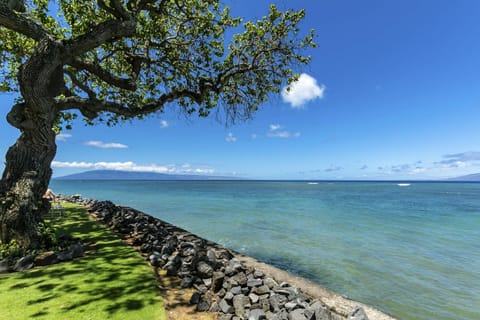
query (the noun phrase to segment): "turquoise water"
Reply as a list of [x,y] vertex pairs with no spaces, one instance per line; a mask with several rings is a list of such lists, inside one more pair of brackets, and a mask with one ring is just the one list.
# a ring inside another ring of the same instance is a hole
[[414,183],[402,188],[394,182],[321,182],[314,184],[302,182],[220,181],[69,181],[53,180],[51,186],[56,192],[67,194],[78,193],[85,197],[108,200],[138,209],[238,251],[303,276],[352,299],[367,303],[400,319],[480,319],[480,183]]

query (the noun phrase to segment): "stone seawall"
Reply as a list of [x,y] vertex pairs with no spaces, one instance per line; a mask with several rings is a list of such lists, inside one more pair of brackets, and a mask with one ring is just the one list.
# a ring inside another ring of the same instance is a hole
[[71,196],[63,200],[83,205],[102,222],[122,236],[131,240],[133,245],[137,247],[153,267],[166,269],[167,275],[181,277],[181,287],[196,289],[190,300],[198,311],[209,311],[218,313],[218,320],[238,320],[242,319],[255,320],[265,319],[270,320],[375,320],[393,320],[394,318],[366,305],[347,299],[316,284],[254,259],[240,254],[142,212],[128,207],[118,206],[109,201],[99,201]]

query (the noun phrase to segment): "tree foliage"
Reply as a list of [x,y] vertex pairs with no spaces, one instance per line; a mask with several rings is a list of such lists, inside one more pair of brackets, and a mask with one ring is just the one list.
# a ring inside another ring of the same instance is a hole
[[81,1],[77,0],[31,0],[26,3],[26,12],[11,11],[7,4],[12,1],[0,0],[0,90],[23,93],[18,74],[22,67],[33,55],[38,54],[43,42],[58,47],[55,56],[60,62],[48,80],[54,108],[59,120],[68,120],[75,116],[70,112],[77,110],[91,123],[96,119],[110,124],[164,110],[166,104],[174,102],[186,113],[205,117],[222,105],[227,122],[249,118],[253,112],[285,83],[294,79],[292,66],[309,63],[309,57],[303,55],[303,49],[314,46],[313,31],[305,35],[300,34],[299,25],[305,14],[304,10],[282,12],[271,4],[268,14],[257,21],[242,22],[241,18],[231,17],[229,8],[221,4],[219,0],[130,0],[126,1],[116,0]]

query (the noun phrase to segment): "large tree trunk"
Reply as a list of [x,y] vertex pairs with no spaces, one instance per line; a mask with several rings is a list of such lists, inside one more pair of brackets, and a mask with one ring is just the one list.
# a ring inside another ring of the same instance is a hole
[[8,151],[6,155],[6,166],[0,184],[0,243],[6,243],[13,239],[17,240],[20,246],[27,248],[36,248],[39,244],[40,236],[38,230],[38,223],[41,219],[40,205],[42,201],[42,197],[48,186],[52,172],[50,166],[56,152],[55,135],[53,127],[55,119],[58,114],[54,106],[55,102],[54,97],[61,92],[63,82],[57,79],[63,79],[61,71],[62,65],[61,58],[61,44],[46,38],[38,42],[37,48],[30,58],[22,65],[18,76],[21,94],[25,102],[14,105],[7,116],[7,121],[13,126],[21,130],[21,135],[17,141]]
[[[0,187],[0,242],[6,243],[15,238],[21,247],[36,248],[39,244],[38,222],[42,219],[42,197],[48,186],[51,175],[51,170],[50,166],[56,152],[55,135],[52,129],[52,122],[42,117],[26,129],[22,128],[22,134],[14,145],[10,147],[6,155],[6,165]],[[11,117],[14,110],[22,111],[25,109],[17,105],[8,116]]]

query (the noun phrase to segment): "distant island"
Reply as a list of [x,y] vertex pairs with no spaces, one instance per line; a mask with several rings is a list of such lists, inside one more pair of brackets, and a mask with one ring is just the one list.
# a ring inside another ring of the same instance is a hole
[[[53,178],[56,180],[153,180],[151,181],[160,180],[170,181],[181,180],[196,180],[200,181],[205,180],[250,180],[244,178],[225,176],[198,175],[190,174],[170,174],[140,171],[138,172],[132,171],[110,170],[94,170]],[[438,181],[439,182],[480,182],[480,173],[476,173],[452,178],[435,180],[428,180],[432,182]],[[319,179],[314,181],[338,181],[336,180],[323,180]],[[420,182],[425,180],[409,180],[409,182],[420,181]],[[352,182],[358,180],[346,180]],[[359,180],[357,181],[365,181],[363,180]]]
[[480,173],[475,173],[477,174],[473,174],[461,176],[453,178],[448,179],[448,181],[455,181],[472,182],[480,182]]
[[55,178],[57,180],[242,180],[236,177],[216,176],[201,175],[173,174],[169,174],[150,172],[137,172],[131,171],[109,170],[94,170]]

